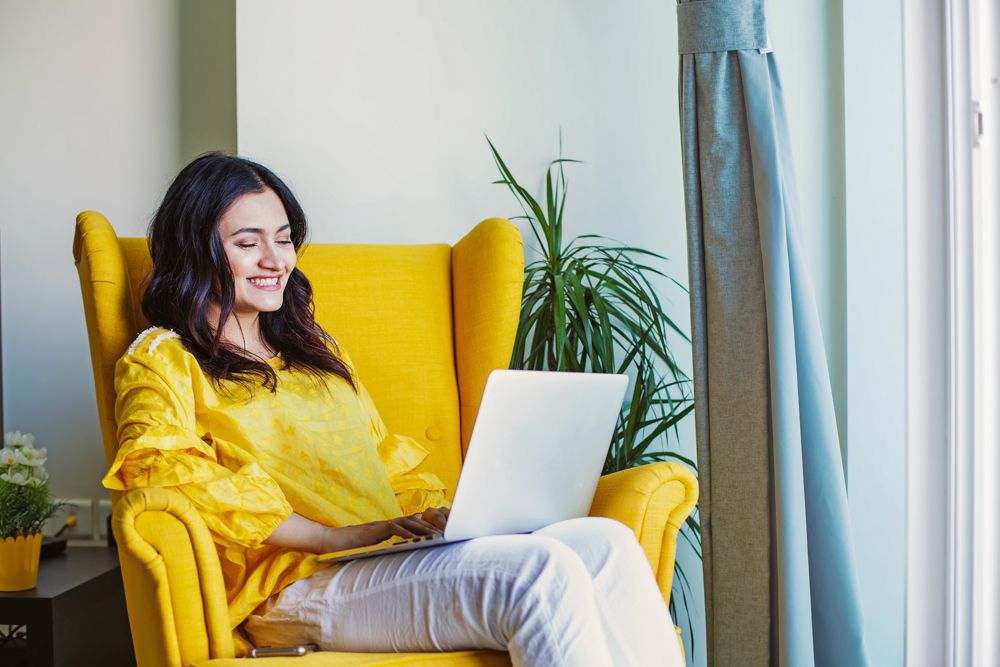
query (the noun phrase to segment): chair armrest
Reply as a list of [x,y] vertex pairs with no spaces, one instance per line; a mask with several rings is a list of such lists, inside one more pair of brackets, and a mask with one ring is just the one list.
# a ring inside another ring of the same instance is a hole
[[659,462],[610,474],[600,478],[590,512],[591,516],[601,516],[616,519],[632,529],[649,560],[664,600],[669,603],[676,552],[677,531],[693,510],[698,498],[698,482],[690,469],[682,464]]
[[234,656],[234,649],[228,613],[226,593],[215,545],[206,526],[187,498],[171,489],[145,488],[130,491],[115,505],[112,526],[118,547],[128,613],[138,667],[185,667],[197,661]]

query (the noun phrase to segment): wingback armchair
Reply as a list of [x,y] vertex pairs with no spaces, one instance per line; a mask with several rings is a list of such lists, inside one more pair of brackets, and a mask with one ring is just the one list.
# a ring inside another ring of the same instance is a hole
[[[432,452],[424,464],[454,490],[489,371],[508,365],[518,320],[523,272],[523,243],[517,230],[509,221],[493,218],[479,224],[455,245],[312,245],[300,254],[299,265],[313,284],[317,320],[347,349],[390,430],[418,438]],[[114,499],[113,530],[117,540],[132,635],[139,667],[223,667],[241,664],[246,645],[230,626],[226,596],[216,550],[203,520],[183,496],[168,489],[138,489]],[[88,210],[78,215],[73,250],[82,290],[105,455],[110,465],[118,448],[113,378],[115,363],[139,332],[147,327],[139,306],[143,285],[151,267],[146,238],[119,238],[103,214]],[[658,463],[606,476],[600,482],[591,513],[617,519],[633,529],[649,559],[664,598],[669,600],[678,530],[697,502],[697,483],[689,470],[681,465]],[[260,667],[424,665],[509,666],[507,654],[487,651],[463,651],[447,653],[369,654],[322,652],[299,658],[258,659]]]

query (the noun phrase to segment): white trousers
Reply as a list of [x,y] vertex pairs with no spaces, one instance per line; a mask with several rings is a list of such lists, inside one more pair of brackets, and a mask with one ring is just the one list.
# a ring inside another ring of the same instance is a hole
[[583,518],[556,523],[529,535],[485,537],[450,545],[352,561],[337,569],[325,570],[292,584],[246,621],[246,631],[256,646],[278,646],[315,642],[323,649],[356,652],[415,652],[484,649],[508,650],[514,667],[681,667],[683,663],[673,626],[647,560],[632,532],[619,522],[601,518]]

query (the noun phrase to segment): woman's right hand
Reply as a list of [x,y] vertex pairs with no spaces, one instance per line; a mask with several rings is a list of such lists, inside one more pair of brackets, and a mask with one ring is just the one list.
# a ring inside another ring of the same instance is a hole
[[438,513],[433,515],[426,513],[397,517],[392,519],[338,528],[326,528],[322,549],[323,553],[377,544],[393,537],[408,539],[440,533],[444,527]]
[[376,544],[394,536],[407,539],[441,532],[447,519],[447,507],[413,515],[343,527],[328,527],[293,513],[264,541],[268,544],[317,553],[326,553]]

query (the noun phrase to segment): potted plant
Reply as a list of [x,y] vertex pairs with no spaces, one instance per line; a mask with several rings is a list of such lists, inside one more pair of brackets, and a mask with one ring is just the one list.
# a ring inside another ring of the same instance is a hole
[[[520,316],[510,368],[520,369],[630,374],[633,388],[627,393],[604,467],[605,474],[657,461],[673,459],[696,469],[694,462],[669,448],[668,436],[694,408],[689,379],[677,364],[670,343],[673,335],[690,344],[690,339],[664,311],[653,281],[659,279],[684,287],[656,266],[667,258],[650,251],[625,245],[599,235],[580,235],[563,244],[563,218],[567,187],[564,164],[578,162],[560,157],[552,162],[546,172],[544,207],[518,182],[491,141],[487,139],[501,177],[496,183],[506,186],[519,202],[524,214],[513,218],[527,220],[541,256],[526,265]],[[692,587],[679,563],[675,567],[675,594],[671,595],[671,613],[677,618],[675,606],[678,599],[687,612]],[[694,512],[680,532],[700,559],[700,526]],[[690,613],[687,618],[691,638]]]
[[41,531],[44,524],[61,506],[52,499],[44,466],[47,454],[45,449],[34,449],[34,435],[14,432],[4,435],[4,447],[0,449],[0,590],[7,591],[27,590],[35,587],[36,583],[42,538]]

